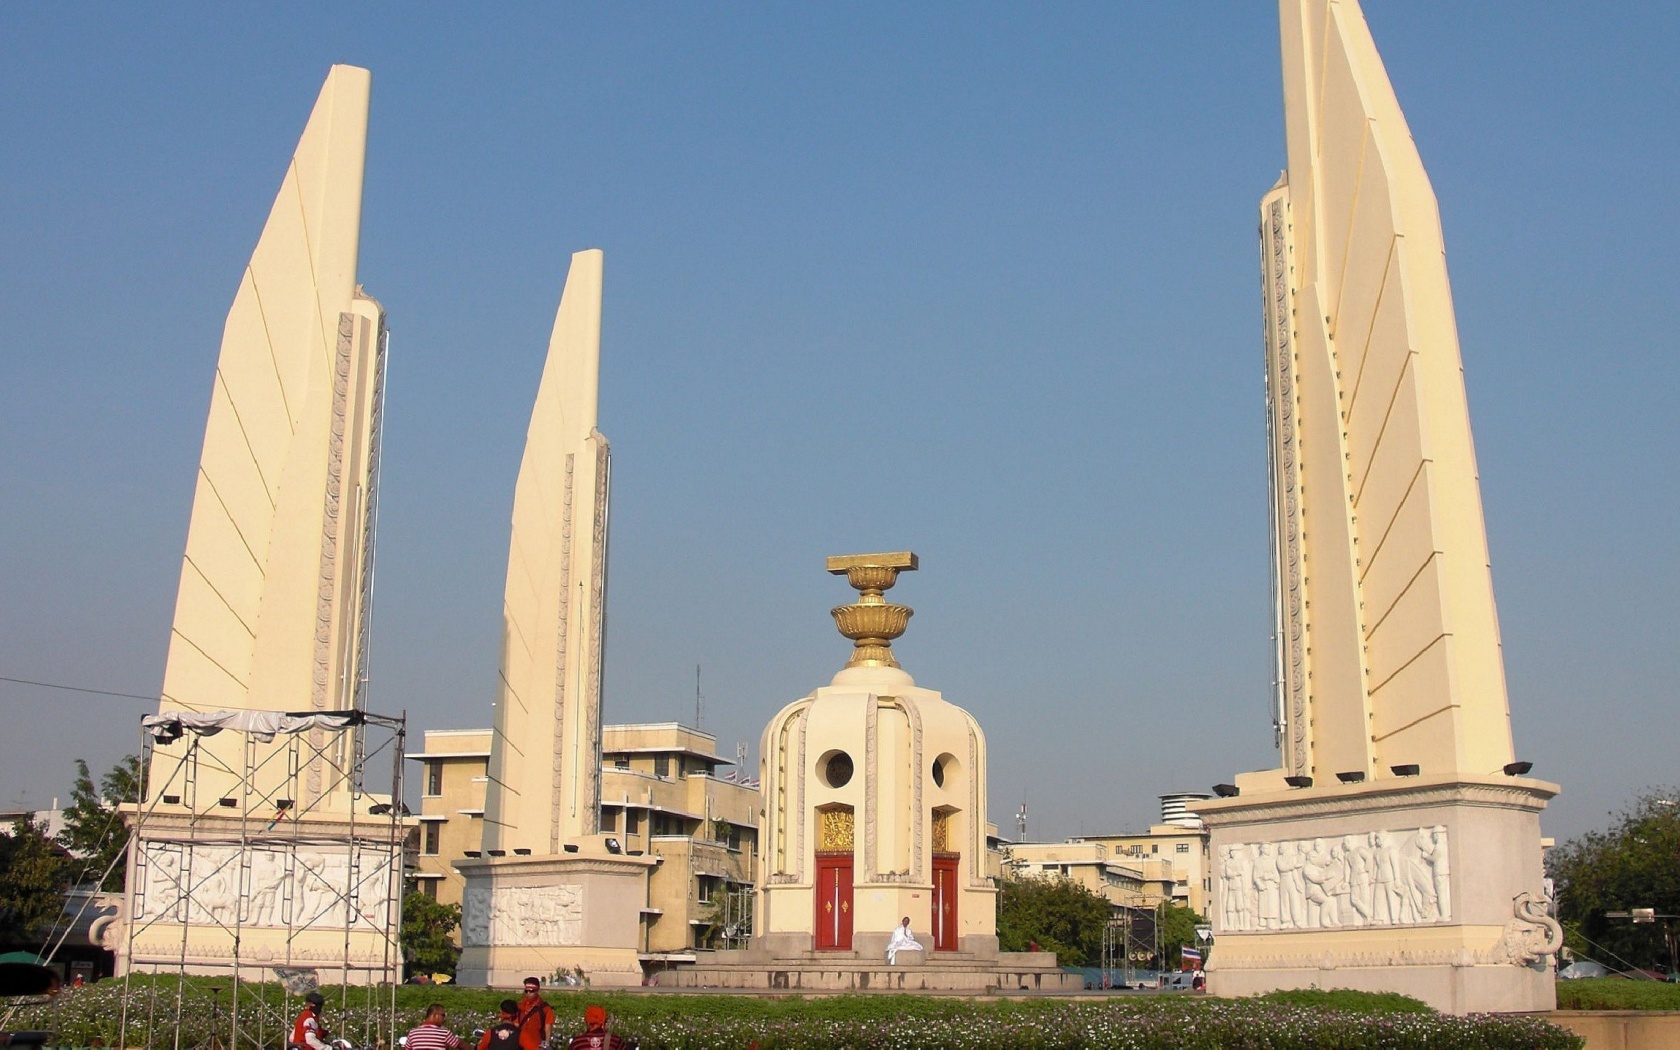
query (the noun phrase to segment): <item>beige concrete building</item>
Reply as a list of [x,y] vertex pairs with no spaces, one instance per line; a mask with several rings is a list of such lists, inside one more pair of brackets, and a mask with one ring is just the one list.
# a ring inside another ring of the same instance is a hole
[[414,888],[443,903],[459,905],[463,901],[464,881],[453,862],[482,850],[484,803],[490,752],[491,730],[483,729],[425,731],[423,751],[408,754],[407,759],[419,763],[421,791],[419,850],[413,880]]
[[1171,793],[1160,796],[1162,821],[1151,826],[1146,832],[1073,836],[1069,841],[1100,844],[1108,848],[1113,856],[1125,863],[1147,860],[1163,861],[1170,865],[1172,873],[1171,899],[1178,905],[1190,908],[1203,916],[1208,916],[1212,889],[1207,830],[1201,820],[1186,807],[1211,797],[1203,793]]
[[[692,961],[692,951],[728,943],[724,928],[733,924],[737,942],[750,933],[751,886],[756,874],[759,790],[738,771],[718,772],[733,761],[717,753],[715,736],[675,723],[604,725],[602,732],[602,834],[615,840],[626,856],[657,858],[636,908],[640,961],[650,969],[672,962]],[[491,733],[490,729],[427,731],[424,751],[408,756],[422,767],[421,839],[415,887],[445,903],[461,903],[465,883],[455,864],[482,855],[482,831]]]
[[1006,877],[1021,878],[1064,879],[1074,882],[1107,899],[1117,908],[1153,908],[1172,898],[1177,875],[1171,862],[1160,856],[1127,853],[1103,843],[1089,840],[1071,840],[1057,843],[1019,843],[1006,846],[1002,863]]
[[1210,828],[1216,945],[1208,969],[1211,992],[1242,995],[1283,987],[1350,987],[1404,992],[1446,1011],[1547,1010],[1556,1003],[1549,962],[1563,938],[1546,909],[1538,815],[1557,790],[1516,761],[1473,442],[1438,205],[1419,153],[1357,0],[1279,0],[1288,168],[1260,207],[1274,580],[1279,768],[1240,775],[1197,809]]

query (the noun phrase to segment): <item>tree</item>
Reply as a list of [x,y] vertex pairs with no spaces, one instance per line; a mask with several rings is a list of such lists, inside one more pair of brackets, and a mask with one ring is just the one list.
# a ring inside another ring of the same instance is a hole
[[1618,968],[1618,959],[1633,967],[1668,966],[1671,962],[1661,921],[1642,925],[1605,917],[1605,913],[1651,907],[1658,914],[1680,915],[1680,786],[1650,790],[1617,815],[1609,830],[1589,832],[1549,851],[1547,870],[1553,880],[1559,918],[1565,926],[1568,946],[1581,955]]
[[57,920],[63,909],[63,894],[71,878],[71,861],[62,849],[45,834],[45,828],[26,817],[19,817],[9,834],[0,834],[0,944],[30,946],[40,944],[44,932]]
[[999,890],[997,927],[1000,947],[1002,951],[1027,951],[1035,944],[1043,950],[1056,952],[1060,964],[1070,966],[1092,966],[1100,964],[1104,931],[1112,909],[1106,899],[1076,882],[1061,878],[1015,878],[1003,880]]
[[450,935],[461,923],[462,913],[460,905],[442,904],[421,892],[412,892],[404,897],[400,944],[409,972],[430,974],[441,973],[454,974],[460,951]]
[[138,756],[128,755],[102,777],[96,790],[87,762],[76,759],[77,776],[58,842],[73,855],[83,859],[81,882],[98,881],[100,889],[116,893],[123,889],[126,875],[127,826],[117,811],[118,804],[138,802],[141,793],[142,773]]
[[1168,901],[1164,901],[1158,906],[1156,914],[1159,942],[1164,964],[1169,967],[1180,966],[1182,947],[1196,943],[1196,926],[1205,924],[1204,918],[1190,908]]

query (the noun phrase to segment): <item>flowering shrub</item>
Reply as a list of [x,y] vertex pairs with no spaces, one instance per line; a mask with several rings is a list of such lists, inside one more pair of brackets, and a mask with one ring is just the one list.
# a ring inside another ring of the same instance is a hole
[[[817,999],[626,993],[551,993],[560,1032],[577,1030],[585,1002],[600,1002],[613,1014],[614,1031],[639,1041],[642,1050],[896,1050],[1430,1050],[1575,1050],[1582,1045],[1577,1036],[1530,1017],[1357,1010],[1264,1001],[1152,995],[1081,999],[1028,999],[985,1002],[964,998],[903,995],[836,996]],[[136,982],[127,998],[130,1031],[122,1040],[123,981],[107,981],[19,1011],[7,1025],[55,1030],[62,1046],[110,1045],[164,1050],[177,1045],[175,998],[181,997],[179,1046],[229,1042],[231,1004],[225,982],[158,980],[155,986]],[[390,989],[325,989],[332,1029],[366,1050],[391,1046]],[[444,1003],[452,1027],[462,1034],[488,1024],[505,992],[433,986],[398,989],[396,1034],[418,1023],[420,1010],[429,1000]],[[280,1050],[298,1000],[272,986],[242,988],[239,1050]]]

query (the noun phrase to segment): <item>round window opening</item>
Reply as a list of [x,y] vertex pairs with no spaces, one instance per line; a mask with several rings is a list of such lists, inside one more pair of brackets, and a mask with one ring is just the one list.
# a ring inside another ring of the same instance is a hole
[[943,789],[948,779],[961,776],[961,767],[954,755],[947,752],[939,755],[933,762],[930,772],[931,778],[935,786]]
[[842,751],[837,751],[827,758],[823,765],[823,779],[830,788],[839,788],[845,786],[852,778],[854,771],[853,761],[849,755]]

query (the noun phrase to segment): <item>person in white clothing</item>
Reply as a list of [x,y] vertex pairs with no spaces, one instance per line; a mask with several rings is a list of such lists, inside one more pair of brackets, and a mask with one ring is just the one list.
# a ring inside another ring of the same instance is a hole
[[911,921],[909,917],[904,917],[900,925],[893,930],[886,949],[886,959],[889,965],[896,965],[896,956],[899,951],[907,950],[924,951],[923,946],[915,940],[910,929]]

